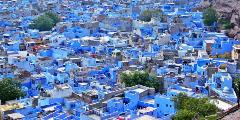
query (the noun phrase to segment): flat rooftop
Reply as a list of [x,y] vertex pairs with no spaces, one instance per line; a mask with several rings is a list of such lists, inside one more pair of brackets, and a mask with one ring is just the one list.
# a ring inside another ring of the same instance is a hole
[[6,115],[12,119],[16,120],[17,119],[21,119],[25,117],[25,116],[19,113],[14,113]]
[[2,112],[11,110],[16,109],[20,109],[24,107],[23,104],[19,103],[15,103],[17,104],[7,105],[0,105],[0,111],[2,111]]
[[147,99],[146,99],[143,101],[150,104],[154,104],[155,102],[155,100],[151,98]]
[[140,93],[144,92],[146,90],[139,88],[136,89],[132,91],[134,91]]
[[138,118],[135,119],[137,120],[157,120],[157,119],[151,116],[147,115],[144,115]]
[[224,110],[224,111],[229,109],[230,108],[234,106],[230,104],[218,99],[212,99],[211,98],[210,103],[212,103],[218,107],[219,109]]
[[215,43],[215,40],[205,40],[206,43],[213,43],[211,44]]
[[91,114],[89,115],[88,116],[88,117],[93,119],[94,120],[101,120],[100,116],[99,116],[95,114]]
[[234,45],[233,48],[238,49],[240,49],[240,45]]

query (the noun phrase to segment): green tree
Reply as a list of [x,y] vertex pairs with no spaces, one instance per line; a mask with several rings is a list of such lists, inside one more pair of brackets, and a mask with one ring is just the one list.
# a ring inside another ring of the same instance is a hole
[[2,102],[3,103],[7,102],[5,101],[13,100],[17,98],[25,96],[23,95],[25,94],[21,91],[20,87],[20,83],[11,79],[7,78],[6,78],[0,81],[0,99]]
[[211,8],[206,8],[208,9],[204,10],[203,15],[204,20],[204,24],[207,26],[209,26],[213,25],[213,23],[217,22],[218,18],[217,15],[217,11],[216,13],[215,9]]
[[175,97],[174,96],[173,100],[175,104],[175,106],[177,110],[184,109],[184,107],[186,104],[185,100],[186,102],[189,98],[186,94],[182,93],[180,93]]
[[179,112],[181,112],[181,110],[186,110],[191,111],[197,114],[200,118],[203,117],[203,118],[209,116],[209,115],[213,115],[217,113],[218,109],[217,108],[214,104],[211,104],[207,98],[195,98],[189,97],[185,94],[181,93],[180,94],[173,98],[174,103],[175,101],[175,106],[177,110],[178,110],[177,114],[179,115],[181,113],[178,113]]
[[219,22],[221,26],[222,29],[232,29],[234,27],[234,23],[232,23],[231,24],[230,19],[220,19]]
[[205,117],[200,118],[200,120],[217,120],[218,118],[217,114],[215,114]]
[[32,29],[38,29],[40,31],[48,31],[52,29],[60,20],[57,14],[51,12],[47,12],[42,15],[33,20],[33,21],[30,25],[29,27]]
[[54,25],[56,25],[56,23],[60,22],[59,16],[56,14],[52,12],[46,12],[45,15],[46,15],[53,20]]
[[225,70],[227,67],[227,65],[225,64],[221,64],[223,65],[220,65],[219,69]]
[[221,54],[217,57],[227,59],[231,59],[231,53],[223,53],[225,54]]
[[53,20],[47,16],[45,15],[43,15],[34,20],[32,24],[30,24],[30,28],[33,29],[38,29],[40,31],[47,31],[51,30],[54,25]]
[[234,88],[235,91],[237,96],[237,101],[239,107],[240,95],[240,79],[239,74],[234,80],[233,84]]
[[139,20],[146,22],[150,22],[153,17],[159,17],[157,18],[163,19],[163,12],[160,10],[146,10],[142,12],[139,17]]
[[195,117],[196,113],[192,111],[188,110],[179,110],[173,118],[173,120],[191,120]]
[[151,87],[155,88],[155,90],[161,93],[163,92],[163,84],[162,82],[157,80],[157,77],[146,72],[142,72],[137,71],[129,73],[128,74],[126,73],[122,73],[120,77],[121,81],[128,87],[134,86],[140,84],[138,85],[148,86],[146,87]]
[[198,106],[196,111],[197,111],[200,116],[202,116],[206,117],[207,116],[216,114],[218,109],[215,105],[208,102],[201,104],[197,104],[200,106]]
[[227,59],[231,59],[231,53],[230,53],[226,52],[228,53],[214,55],[209,57],[213,58],[220,58]]

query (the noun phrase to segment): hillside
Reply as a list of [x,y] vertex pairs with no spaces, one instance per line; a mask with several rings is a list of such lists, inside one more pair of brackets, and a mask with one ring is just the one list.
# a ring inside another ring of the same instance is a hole
[[217,11],[220,18],[222,18],[230,20],[230,22],[234,24],[234,28],[233,28],[230,30],[228,30],[230,36],[236,39],[240,39],[240,0],[205,0],[200,6],[201,9],[204,9],[211,6]]

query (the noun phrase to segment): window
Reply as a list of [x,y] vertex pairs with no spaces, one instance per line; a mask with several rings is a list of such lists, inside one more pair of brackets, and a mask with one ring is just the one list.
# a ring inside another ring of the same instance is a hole
[[168,104],[166,104],[166,107],[168,107]]
[[70,108],[71,106],[71,108],[75,108],[75,104],[71,104]]
[[157,107],[159,107],[159,104],[157,104]]
[[170,107],[171,109],[172,105],[170,105]]

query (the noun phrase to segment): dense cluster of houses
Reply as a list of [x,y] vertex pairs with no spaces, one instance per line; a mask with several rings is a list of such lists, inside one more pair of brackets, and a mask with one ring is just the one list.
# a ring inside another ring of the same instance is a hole
[[[238,101],[232,85],[233,80],[240,71],[240,41],[229,38],[223,33],[211,32],[207,31],[203,23],[203,12],[192,12],[191,9],[197,6],[200,0],[80,0],[1,0],[0,5],[0,80],[4,78],[12,78],[21,80],[21,88],[27,96],[14,100],[8,101],[4,104],[0,105],[0,117],[13,120],[18,119],[28,120],[43,119],[65,120],[74,119],[79,120],[132,119],[143,120],[141,119],[153,120],[158,119],[169,120],[177,111],[174,105],[172,98],[182,92],[191,97],[201,98],[206,97],[213,96],[212,101],[219,109],[224,110],[229,108]],[[156,75],[158,80],[164,83],[164,94],[156,93],[155,89],[140,85],[129,87],[122,85],[120,81],[120,76],[122,72],[129,71],[141,71],[145,69],[145,65],[149,67],[149,72]],[[61,21],[50,31],[41,32],[37,30],[29,29],[29,24],[39,15],[46,10],[49,10],[59,14]],[[164,14],[163,20],[159,21],[159,16],[154,16],[150,22],[139,21],[138,17],[142,12],[150,9],[161,9]],[[232,58],[218,58],[213,56],[221,56],[229,54]]]

